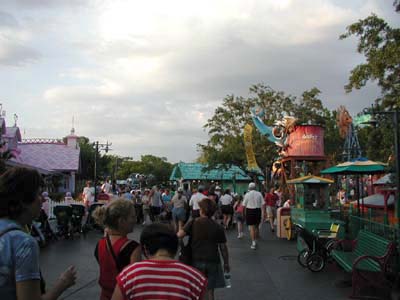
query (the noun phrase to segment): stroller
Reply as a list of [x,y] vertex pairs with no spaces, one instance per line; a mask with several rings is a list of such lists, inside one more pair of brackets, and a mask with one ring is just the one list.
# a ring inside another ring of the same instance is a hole
[[82,221],[85,214],[85,207],[84,205],[76,204],[71,204],[72,211],[71,218],[71,233],[82,233],[83,231]]
[[72,216],[72,207],[68,205],[58,205],[54,207],[53,212],[56,217],[57,223],[57,232],[58,236],[66,238],[69,238],[71,234],[70,229],[70,224]]
[[30,228],[30,232],[33,237],[38,241],[40,247],[42,247],[46,246],[47,242],[52,240],[56,240],[58,238],[57,237],[51,228],[51,227],[48,221],[48,217],[44,210],[42,209],[41,208],[40,215],[37,219],[33,221]]
[[83,228],[83,233],[85,233],[90,230],[92,229],[96,229],[96,228],[102,231],[103,231],[103,228],[97,224],[95,222],[92,216],[92,214],[95,210],[97,208],[104,205],[103,203],[95,202],[90,205],[88,209],[88,213],[87,218],[85,224]]
[[315,230],[311,233],[302,226],[297,223],[295,226],[298,239],[298,243],[299,243],[302,249],[299,253],[297,259],[299,264],[303,267],[307,267],[310,271],[315,272],[319,272],[323,270],[329,257],[330,257],[330,253],[336,243],[336,236],[339,230],[339,225],[333,223],[330,230]]

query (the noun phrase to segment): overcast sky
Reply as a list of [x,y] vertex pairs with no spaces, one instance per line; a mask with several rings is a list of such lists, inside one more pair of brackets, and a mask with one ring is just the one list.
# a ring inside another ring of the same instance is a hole
[[296,96],[313,87],[320,88],[325,106],[333,110],[343,103],[353,115],[372,103],[379,94],[375,84],[346,95],[343,88],[352,68],[363,61],[363,56],[356,53],[356,38],[339,41],[338,36],[345,31],[346,26],[374,12],[395,27],[400,26],[400,15],[394,12],[391,0],[341,0],[197,0],[146,0],[0,0],[0,101],[7,112],[7,124],[12,126],[14,112],[19,116],[18,123],[24,138],[43,137],[59,138],[69,134],[74,116],[76,133],[101,142],[112,141],[113,154],[138,158],[146,154],[167,157],[170,162],[193,161],[198,155],[196,145],[207,141],[203,126],[226,95],[248,96],[251,84],[262,83]]

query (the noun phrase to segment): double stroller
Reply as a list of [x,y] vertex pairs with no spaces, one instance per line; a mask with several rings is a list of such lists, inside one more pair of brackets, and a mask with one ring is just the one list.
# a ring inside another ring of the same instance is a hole
[[323,270],[327,262],[330,257],[330,253],[333,249],[336,244],[336,237],[339,230],[339,224],[332,224],[330,230],[313,230],[313,232],[307,231],[304,227],[299,224],[295,224],[298,241],[298,245],[301,250],[298,255],[297,259],[299,264],[303,267],[307,268],[313,272],[319,272]]
[[85,206],[77,204],[73,204],[71,205],[58,205],[54,207],[53,212],[56,217],[57,221],[57,232],[58,236],[66,238],[74,237],[72,236],[76,233],[82,233],[83,231],[82,221],[85,214]]

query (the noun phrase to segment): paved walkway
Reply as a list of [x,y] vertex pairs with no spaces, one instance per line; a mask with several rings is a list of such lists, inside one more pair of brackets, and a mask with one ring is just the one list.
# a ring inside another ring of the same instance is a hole
[[[242,240],[236,239],[236,231],[232,230],[228,231],[228,243],[231,259],[232,289],[217,289],[216,294],[216,299],[234,299],[249,300],[256,299],[285,300],[300,299],[333,300],[346,299],[350,292],[350,288],[335,288],[334,282],[342,278],[344,274],[333,265],[328,265],[321,273],[313,273],[299,266],[296,259],[296,247],[295,242],[277,238],[269,231],[269,227],[264,224],[261,233],[262,238],[257,250],[251,250],[248,232]],[[98,266],[93,255],[94,248],[97,240],[101,237],[101,233],[92,231],[85,238],[81,237],[74,240],[63,240],[56,242],[41,251],[42,270],[48,284],[51,285],[64,268],[72,264],[76,265],[79,273],[78,283],[63,294],[63,299],[99,299],[99,288],[97,282]],[[138,240],[142,226],[138,226],[131,237]]]

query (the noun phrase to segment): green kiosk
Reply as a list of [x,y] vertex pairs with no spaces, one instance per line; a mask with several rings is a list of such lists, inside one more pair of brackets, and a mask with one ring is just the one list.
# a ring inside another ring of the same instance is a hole
[[[344,222],[336,220],[331,218],[329,194],[329,187],[334,181],[321,177],[309,175],[293,179],[287,181],[287,184],[293,184],[295,193],[295,205],[291,209],[291,223],[300,225],[308,231],[313,233],[313,230],[329,230],[332,228],[332,224],[339,224],[337,235],[339,237],[343,237],[344,233]],[[293,230],[291,225],[289,230]],[[290,236],[294,236],[291,232]]]

